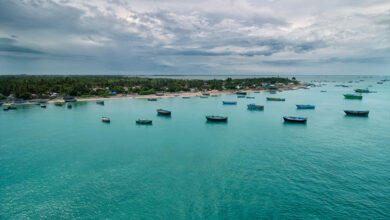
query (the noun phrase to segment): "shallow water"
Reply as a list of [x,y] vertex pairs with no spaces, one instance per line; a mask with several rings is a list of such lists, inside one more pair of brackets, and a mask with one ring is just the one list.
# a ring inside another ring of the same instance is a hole
[[[270,94],[266,92],[250,94],[256,99],[237,99],[236,95],[223,95],[206,99],[195,97],[190,99],[174,98],[160,99],[156,102],[150,102],[145,99],[127,99],[106,101],[104,106],[91,102],[75,103],[72,109],[50,105],[45,110],[36,105],[20,107],[15,111],[0,111],[0,218],[9,219],[106,218],[115,219],[184,219],[219,218],[223,219],[296,218],[304,219],[343,218],[385,219],[390,217],[390,82],[379,85],[375,84],[380,78],[365,78],[364,82],[350,84],[352,88],[333,87],[341,82],[330,83],[323,87]],[[345,100],[342,95],[356,88],[365,88],[370,84],[377,93],[363,94],[363,100]],[[284,123],[282,118],[286,115],[309,117],[306,125]],[[229,119],[227,123],[206,123],[205,114],[227,115]],[[371,111],[369,117],[345,117],[344,109]],[[265,111],[249,111],[246,107],[248,103],[265,104]],[[294,104],[315,104],[316,110],[297,110]],[[172,110],[172,117],[156,116],[157,108]],[[153,119],[153,126],[135,125],[135,119]],[[265,97],[286,97],[286,102],[268,102]],[[223,100],[239,101],[237,105],[222,105]],[[111,117],[111,124],[101,123],[101,116]]]

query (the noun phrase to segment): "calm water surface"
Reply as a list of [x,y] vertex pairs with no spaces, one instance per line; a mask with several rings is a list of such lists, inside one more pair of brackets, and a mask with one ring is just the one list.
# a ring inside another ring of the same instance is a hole
[[[20,107],[15,111],[0,111],[0,219],[56,219],[60,218],[141,219],[266,219],[275,218],[322,219],[327,218],[350,219],[390,219],[390,81],[381,85],[375,84],[380,78],[365,78],[363,82],[350,84],[351,88],[334,87],[341,82],[329,83],[323,87],[304,90],[287,91],[275,94],[265,93],[251,94],[255,99],[239,99],[234,95],[225,95],[203,99],[196,97],[190,99],[174,98],[160,99],[156,102],[149,102],[145,99],[127,99],[106,101],[104,107],[91,102],[75,103],[72,109],[50,105],[45,110],[36,105]],[[345,100],[342,95],[356,88],[366,88],[369,84],[376,93],[364,94],[363,100]],[[285,124],[281,118],[286,115],[309,117],[306,125]],[[205,114],[216,114],[229,116],[229,122],[224,124],[206,123]],[[362,110],[371,110],[368,118],[345,117],[343,109]],[[248,111],[246,105],[253,102],[266,105],[264,111]],[[173,111],[171,118],[156,116],[156,108],[165,108]],[[153,119],[153,126],[137,126],[134,121],[140,118]],[[316,110],[296,110],[295,104],[316,104]],[[286,102],[267,102],[266,97],[286,97]],[[237,100],[238,106],[222,106],[222,100]],[[111,124],[101,123],[101,116],[111,117]]]

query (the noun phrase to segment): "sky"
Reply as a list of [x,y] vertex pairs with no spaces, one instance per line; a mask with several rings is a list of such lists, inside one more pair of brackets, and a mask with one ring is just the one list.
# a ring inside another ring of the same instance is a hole
[[339,74],[390,75],[390,0],[330,0],[324,1],[302,0],[170,0],[96,0],[92,1],[72,0],[0,0],[0,74],[118,74],[137,75],[160,74],[208,75],[229,74],[233,75],[248,74],[311,74],[328,75]]

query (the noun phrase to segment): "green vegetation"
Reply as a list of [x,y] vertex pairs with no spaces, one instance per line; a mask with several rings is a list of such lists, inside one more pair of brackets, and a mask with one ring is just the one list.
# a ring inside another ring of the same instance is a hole
[[270,77],[266,78],[259,78],[237,79],[228,78],[224,80],[175,79],[161,78],[147,78],[120,76],[38,76],[19,75],[15,76],[0,76],[0,99],[3,99],[11,94],[17,98],[21,99],[42,98],[49,98],[57,95],[61,96],[68,95],[81,97],[98,96],[106,97],[111,95],[124,93],[125,94],[135,93],[142,95],[154,94],[157,92],[166,92],[189,91],[192,89],[201,90],[218,90],[244,88],[257,88],[266,85],[278,83],[299,83],[295,80],[291,80],[287,78]]

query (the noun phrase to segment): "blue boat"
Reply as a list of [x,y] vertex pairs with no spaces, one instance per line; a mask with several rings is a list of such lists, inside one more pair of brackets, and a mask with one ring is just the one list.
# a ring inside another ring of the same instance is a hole
[[171,115],[171,111],[161,109],[157,109],[157,111],[158,115],[162,115],[169,116]]
[[0,105],[3,105],[4,103],[5,102],[0,102]]
[[297,109],[315,109],[315,106],[313,105],[296,105],[297,107]]
[[40,100],[36,102],[40,104],[43,103],[48,103],[48,101],[46,100]]
[[264,106],[260,105],[257,105],[253,103],[249,104],[247,106],[249,110],[264,110]]
[[235,105],[238,103],[235,101],[223,101],[223,105]]
[[27,101],[25,100],[20,100],[18,101],[14,101],[15,104],[20,104],[27,103]]
[[306,123],[307,121],[307,117],[300,117],[288,116],[284,116],[283,118],[285,122],[292,123]]
[[360,116],[367,117],[369,113],[369,110],[363,111],[358,111],[348,110],[343,111],[345,112],[347,116]]

